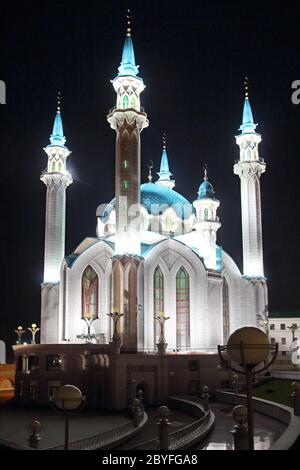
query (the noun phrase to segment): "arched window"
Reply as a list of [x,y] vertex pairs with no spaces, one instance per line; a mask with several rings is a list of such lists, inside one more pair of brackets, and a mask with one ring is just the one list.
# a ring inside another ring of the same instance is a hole
[[54,160],[52,160],[50,170],[52,172],[56,172],[56,161]]
[[[157,318],[159,316],[160,312],[164,311],[164,280],[162,272],[160,268],[161,267],[157,267],[154,272],[154,293],[153,291],[154,297],[153,296],[154,304],[154,318]],[[154,320],[154,347],[156,350],[156,344],[158,341],[160,333],[160,328],[157,320]]]
[[136,99],[134,95],[133,96],[131,100],[131,108],[136,109]]
[[61,172],[63,171],[63,165],[61,161],[59,161],[58,164],[58,171]]
[[204,211],[204,220],[208,220],[209,218],[209,213],[207,208],[205,208]]
[[99,283],[98,276],[94,269],[88,265],[83,274],[82,279],[82,318],[93,316],[97,318],[98,316],[99,287]]
[[224,279],[223,277],[223,344],[226,344],[229,336],[230,328],[229,307],[229,295],[228,284],[225,277]]
[[176,278],[176,335],[177,349],[184,349],[190,347],[190,297],[189,276],[187,272],[184,267],[181,267],[177,273]]
[[125,95],[123,98],[123,109],[127,109],[129,106],[129,100],[128,95]]

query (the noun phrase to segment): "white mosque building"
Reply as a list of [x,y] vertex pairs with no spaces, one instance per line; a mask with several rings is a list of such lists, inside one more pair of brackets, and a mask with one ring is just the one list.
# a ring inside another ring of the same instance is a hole
[[187,353],[216,351],[216,345],[225,343],[230,333],[241,326],[258,326],[258,319],[267,315],[268,295],[263,266],[260,178],[267,166],[259,156],[258,146],[262,138],[256,131],[248,94],[245,99],[241,126],[235,140],[240,150],[239,160],[234,166],[234,173],[240,177],[243,250],[243,272],[217,241],[217,234],[220,227],[231,221],[220,221],[218,215],[219,201],[205,171],[204,176],[199,172],[200,187],[195,189],[195,200],[190,202],[176,191],[175,181],[170,171],[165,139],[163,145],[160,170],[155,178],[149,170],[148,182],[141,184],[140,132],[150,124],[141,104],[141,94],[145,87],[136,64],[130,28],[128,28],[118,73],[112,84],[116,94],[116,103],[107,118],[111,128],[116,132],[115,195],[111,202],[98,210],[95,236],[86,238],[69,254],[65,255],[65,229],[66,191],[73,179],[67,168],[67,159],[70,155],[64,134],[59,104],[49,145],[45,149],[49,164],[40,177],[47,187],[46,203],[44,277],[42,287],[41,344],[74,344],[86,342],[87,325],[84,319],[93,320],[91,327],[93,341],[98,344],[109,344],[112,339],[111,311],[118,311],[122,316],[118,325],[121,339],[121,352],[157,353],[158,329],[156,317],[162,313],[170,319],[165,324],[165,336],[168,352]]

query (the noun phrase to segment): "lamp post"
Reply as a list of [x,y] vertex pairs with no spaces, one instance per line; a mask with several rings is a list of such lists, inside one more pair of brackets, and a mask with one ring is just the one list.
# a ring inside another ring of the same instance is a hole
[[[237,330],[229,337],[227,345],[223,346],[218,345],[218,351],[222,364],[226,364],[229,368],[235,372],[244,374],[246,379],[247,401],[248,440],[249,444],[249,450],[254,450],[253,408],[252,397],[252,381],[255,373],[259,373],[269,368],[276,358],[278,350],[278,344],[274,345],[269,343],[267,335],[260,329],[253,327],[244,327]],[[239,370],[230,364],[230,359],[235,363],[240,366],[242,370]],[[255,367],[264,362],[265,362],[261,369],[254,371]],[[273,352],[273,356],[270,361],[266,363],[270,352]],[[226,361],[224,354],[226,351],[229,357]]]
[[166,342],[165,337],[165,331],[164,326],[165,328],[165,322],[170,319],[170,317],[166,317],[164,312],[160,312],[160,313],[156,318],[155,316],[155,320],[159,322],[160,328],[160,336],[157,345],[158,350],[159,354],[164,354],[168,345]]
[[50,401],[53,407],[58,411],[63,413],[65,418],[65,435],[64,450],[69,450],[69,423],[70,413],[78,410],[83,407],[85,402],[85,398],[82,394],[80,389],[72,385],[63,385],[56,390],[53,397],[50,397]]
[[31,344],[36,344],[35,339],[36,333],[40,330],[34,322],[31,326],[31,328],[26,328],[31,332],[32,336]]
[[23,334],[27,331],[25,330],[24,330],[22,326],[18,326],[16,330],[14,330],[17,335],[18,338],[17,343],[19,345],[23,344],[22,343],[22,338]]
[[107,314],[113,321],[113,334],[112,341],[117,343],[118,342],[120,341],[120,337],[117,330],[117,326],[120,319],[124,314],[119,313],[119,310],[115,308],[111,313]]

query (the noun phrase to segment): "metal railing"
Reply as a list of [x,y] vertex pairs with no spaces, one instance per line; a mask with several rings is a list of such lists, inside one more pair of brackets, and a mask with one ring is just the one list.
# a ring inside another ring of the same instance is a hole
[[170,434],[169,438],[170,442],[169,449],[181,449],[182,445],[193,439],[202,433],[204,427],[208,422],[210,418],[210,410],[205,412],[205,415],[198,420],[188,425],[181,429]]
[[[179,430],[174,432],[169,435],[169,449],[174,450],[179,449],[186,444],[202,434],[205,429],[206,425],[209,421],[211,417],[211,411],[210,410],[206,411],[203,411],[204,415],[199,419],[192,423]],[[130,448],[130,450],[160,450],[159,440],[158,438],[142,443]],[[196,405],[199,406],[199,404]]]
[[[131,431],[138,429],[134,425],[133,421],[131,421],[113,429],[105,431],[99,434],[89,437],[71,442],[69,445],[69,450],[89,450],[104,449],[110,447],[113,443],[126,436]],[[59,445],[54,447],[49,448],[46,450],[64,450],[64,445]]]

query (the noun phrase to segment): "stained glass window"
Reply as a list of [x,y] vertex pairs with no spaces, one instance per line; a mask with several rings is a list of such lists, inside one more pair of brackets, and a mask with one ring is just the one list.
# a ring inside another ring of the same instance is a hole
[[184,267],[181,267],[177,273],[176,278],[176,328],[177,348],[178,350],[188,348],[190,347],[190,297],[189,276],[187,272]]
[[99,287],[99,283],[98,276],[94,269],[88,265],[83,274],[82,279],[82,318],[91,316],[98,317],[98,307]]
[[123,108],[126,109],[129,107],[129,99],[127,95],[125,95],[123,99]]
[[[154,274],[154,318],[158,317],[160,313],[164,311],[164,280],[162,272],[160,267],[156,267]],[[156,344],[158,341],[160,334],[160,329],[158,321],[154,319],[154,342],[155,342],[154,346],[156,349]]]

